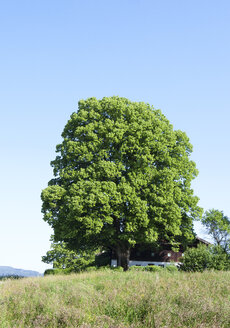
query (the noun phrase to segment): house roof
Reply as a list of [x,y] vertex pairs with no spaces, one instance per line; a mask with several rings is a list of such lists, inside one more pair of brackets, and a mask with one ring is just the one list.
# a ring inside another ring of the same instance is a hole
[[211,243],[197,236],[196,235],[196,240],[202,243],[207,245],[211,245]]

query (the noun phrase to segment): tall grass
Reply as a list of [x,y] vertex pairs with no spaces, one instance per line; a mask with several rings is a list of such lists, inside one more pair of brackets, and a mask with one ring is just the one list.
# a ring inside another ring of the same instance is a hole
[[21,280],[7,281],[0,285],[0,328],[50,327],[79,327],[83,328],[98,327],[112,328],[137,327],[171,327],[175,328],[184,327],[200,328],[211,327],[230,327],[230,272],[176,273],[162,272],[158,273],[133,271],[127,272],[91,272],[67,276],[49,276],[42,278],[29,278]]

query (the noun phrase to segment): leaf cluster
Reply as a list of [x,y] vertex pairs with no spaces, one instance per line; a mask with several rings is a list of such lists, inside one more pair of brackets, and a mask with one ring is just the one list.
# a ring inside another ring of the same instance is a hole
[[[95,260],[95,252],[76,252],[68,248],[65,242],[54,242],[53,237],[53,235],[51,239],[53,241],[51,245],[51,249],[47,252],[45,256],[42,256],[42,260],[44,263],[53,264],[53,268],[56,269],[67,269],[66,273],[68,273],[72,271],[70,270],[77,272],[82,270],[89,266],[94,264]],[[68,271],[69,268],[70,271]]]

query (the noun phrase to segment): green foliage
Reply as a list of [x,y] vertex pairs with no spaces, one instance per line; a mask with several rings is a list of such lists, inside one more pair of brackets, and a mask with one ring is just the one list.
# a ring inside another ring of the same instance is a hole
[[[44,275],[55,275],[55,269],[47,269],[44,271]],[[56,270],[58,270],[57,268]]]
[[51,250],[48,251],[45,256],[42,257],[42,260],[44,263],[53,264],[53,268],[58,269],[70,269],[75,272],[83,270],[88,266],[94,264],[95,260],[95,252],[87,252],[82,251],[79,253],[77,253],[69,249],[68,248],[65,242],[54,242],[54,239],[52,235],[51,239],[53,242],[51,245]]
[[185,251],[184,256],[181,258],[182,266],[179,268],[184,271],[197,271],[202,272],[205,270],[230,270],[230,260],[228,256],[221,247],[217,246],[212,246],[198,245],[198,248],[190,248]]
[[[177,272],[178,268],[174,265],[169,265],[164,268],[160,266],[154,265],[152,266],[130,266],[129,271],[139,271],[156,272],[160,272],[163,270],[170,272]],[[81,272],[85,272],[102,271],[110,272],[114,271],[123,272],[123,268],[121,266],[117,267],[105,266],[100,267],[94,266],[89,266],[84,268]],[[49,269],[45,270],[44,275],[57,275],[70,274],[76,272],[73,269],[70,268],[66,269]]]
[[97,266],[95,267],[97,271],[104,272],[111,272],[111,271],[113,268],[112,269],[110,265],[107,266],[103,266],[99,267]]
[[129,270],[134,271],[139,271],[156,272],[161,272],[165,271],[172,272],[177,272],[178,270],[178,268],[174,265],[168,265],[165,267],[164,267],[157,265],[139,266],[137,266],[133,265],[135,266],[130,266]]
[[122,267],[120,266],[116,267],[112,267],[110,268],[114,271],[123,272],[124,271]]
[[230,219],[226,216],[224,215],[223,211],[215,210],[216,209],[212,209],[210,210],[205,212],[204,216],[202,218],[202,223],[205,227],[210,235],[214,240],[217,245],[221,246],[224,250],[224,251],[229,252],[230,250]]
[[132,102],[124,98],[113,97],[100,100],[93,98],[79,101],[77,113],[73,113],[66,125],[62,134],[63,140],[56,148],[58,155],[52,163],[55,178],[50,181],[48,187],[44,189],[41,196],[43,201],[42,210],[45,220],[54,230],[55,242],[64,241],[71,248],[79,252],[102,247],[115,250],[118,258],[118,264],[127,265],[129,249],[137,243],[152,243],[163,237],[174,245],[176,237],[181,236],[186,240],[193,237],[192,230],[192,221],[200,215],[201,211],[197,204],[198,198],[194,196],[191,187],[191,182],[197,175],[197,170],[194,162],[189,158],[192,151],[192,147],[186,134],[179,130],[175,131],[172,126],[160,110],[156,110],[148,104]]
[[145,266],[139,266],[133,265],[129,267],[129,271],[145,271]]
[[90,267],[86,267],[85,270],[86,272],[90,272],[98,270],[97,269],[97,267],[93,266],[88,266]]
[[180,268],[184,271],[197,271],[202,272],[206,269],[210,269],[211,267],[212,256],[207,246],[203,245],[198,245],[198,247],[196,248],[191,248],[187,249],[184,253],[184,256],[180,259],[183,264]]
[[74,272],[73,269],[69,268],[61,269],[57,269],[58,268],[54,269],[46,269],[44,273],[44,275],[67,275]]
[[95,266],[100,267],[110,266],[111,262],[111,257],[109,252],[102,252],[98,254],[96,254],[95,259]]
[[167,265],[165,268],[166,271],[170,272],[174,273],[172,272],[177,272],[178,271],[178,267],[175,265]]
[[230,255],[226,253],[224,249],[220,246],[216,245],[218,246],[212,246],[209,248],[212,256],[212,262],[211,267],[215,270],[230,270]]
[[155,265],[153,266],[145,266],[145,271],[152,272],[161,272],[164,268],[160,266]]

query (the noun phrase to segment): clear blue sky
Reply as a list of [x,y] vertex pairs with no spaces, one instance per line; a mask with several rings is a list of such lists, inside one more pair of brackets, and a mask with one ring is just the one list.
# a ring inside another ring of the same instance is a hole
[[[175,128],[185,131],[194,147],[192,158],[196,162],[200,173],[193,185],[195,193],[200,199],[200,204],[205,210],[212,208],[223,210],[226,215],[230,216],[229,188],[230,184],[230,139],[229,134],[230,110],[230,1],[196,0],[191,1],[177,0],[156,1],[152,0],[93,0],[43,1],[7,0],[0,3],[0,135],[1,157],[0,166],[1,196],[0,265],[6,265],[43,272],[47,266],[41,262],[41,257],[50,248],[50,235],[52,231],[42,219],[40,193],[52,176],[52,170],[49,163],[55,156],[55,145],[61,141],[61,133],[71,113],[77,110],[77,100],[94,96],[98,98],[115,95],[122,96],[134,101],[144,101],[162,110]],[[199,234],[203,233],[197,228]]]

